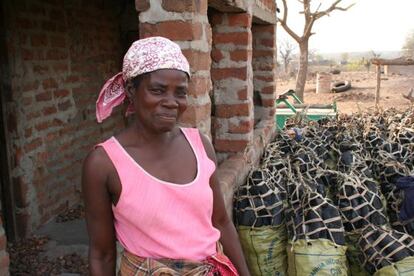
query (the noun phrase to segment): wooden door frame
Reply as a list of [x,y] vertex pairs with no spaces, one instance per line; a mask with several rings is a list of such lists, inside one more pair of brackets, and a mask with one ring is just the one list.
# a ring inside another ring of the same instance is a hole
[[3,224],[8,241],[13,241],[18,238],[16,220],[16,209],[13,192],[13,188],[11,176],[10,156],[10,142],[7,134],[6,115],[6,102],[11,100],[11,80],[9,58],[7,48],[7,25],[9,16],[6,13],[8,1],[1,1],[0,4],[0,83],[0,171],[1,207],[2,214],[4,219]]

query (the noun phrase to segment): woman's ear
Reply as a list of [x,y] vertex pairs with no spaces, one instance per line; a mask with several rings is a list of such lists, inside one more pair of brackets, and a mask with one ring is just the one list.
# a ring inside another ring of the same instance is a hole
[[128,80],[125,86],[126,94],[127,98],[132,102],[133,98],[134,98],[135,88],[132,82],[133,81]]

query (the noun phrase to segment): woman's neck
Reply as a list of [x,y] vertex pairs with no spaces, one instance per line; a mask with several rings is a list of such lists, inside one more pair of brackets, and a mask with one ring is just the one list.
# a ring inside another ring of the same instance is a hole
[[173,128],[171,131],[161,132],[149,128],[137,121],[134,121],[129,128],[130,129],[130,133],[134,136],[134,140],[138,143],[141,144],[149,145],[154,144],[162,144],[168,142],[173,139],[176,133],[177,129],[177,127]]

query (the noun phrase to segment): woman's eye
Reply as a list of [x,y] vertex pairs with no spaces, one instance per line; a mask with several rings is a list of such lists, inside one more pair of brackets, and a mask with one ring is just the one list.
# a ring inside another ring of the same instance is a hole
[[177,95],[181,97],[187,96],[187,91],[183,90],[179,90],[178,92],[177,90]]
[[154,94],[162,94],[163,93],[162,89],[151,89],[151,92]]

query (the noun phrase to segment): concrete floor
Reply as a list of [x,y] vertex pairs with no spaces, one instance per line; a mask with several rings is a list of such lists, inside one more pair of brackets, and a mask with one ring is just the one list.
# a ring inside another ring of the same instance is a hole
[[[89,241],[85,219],[78,219],[70,221],[57,223],[53,220],[45,225],[35,232],[35,235],[47,236],[49,240],[45,247],[44,256],[53,259],[61,256],[75,253],[87,259],[88,255],[88,245]],[[117,268],[119,268],[119,264],[121,253],[123,249],[121,245],[117,243],[118,258],[117,259]],[[72,273],[63,273],[59,276],[74,276],[80,274]]]

